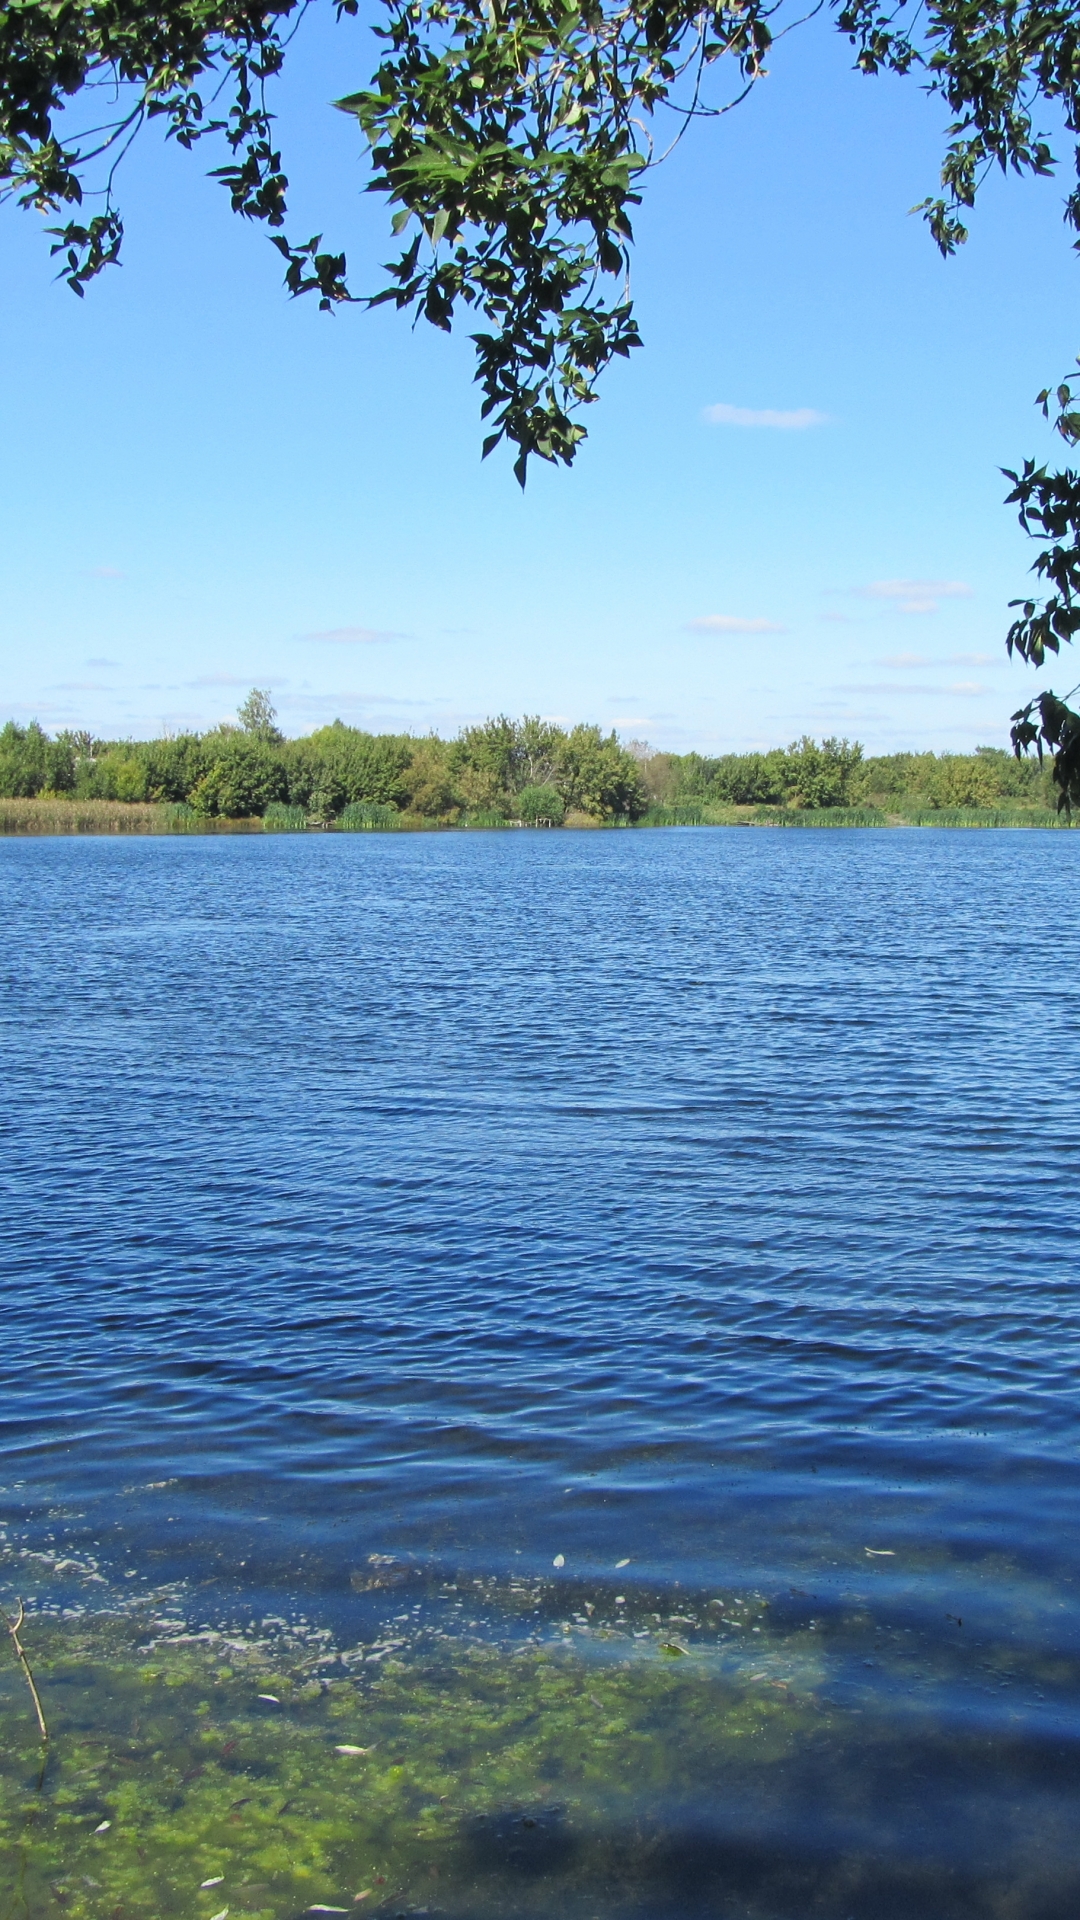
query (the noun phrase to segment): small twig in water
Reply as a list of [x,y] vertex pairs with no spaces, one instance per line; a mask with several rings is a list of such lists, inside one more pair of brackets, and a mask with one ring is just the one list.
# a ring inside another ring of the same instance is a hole
[[18,1616],[14,1623],[4,1613],[4,1619],[31,1694],[43,1742],[47,1742],[49,1737],[41,1702],[31,1669],[19,1637],[19,1633],[25,1618],[25,1610],[21,1597],[18,1601]]

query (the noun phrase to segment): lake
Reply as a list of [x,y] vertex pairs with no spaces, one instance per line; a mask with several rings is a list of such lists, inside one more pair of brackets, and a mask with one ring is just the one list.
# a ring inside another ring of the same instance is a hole
[[4,1334],[0,1350],[4,1594],[21,1597],[52,1738],[43,1776],[23,1676],[6,1661],[0,1695],[17,1738],[1,1769],[4,1913],[288,1919],[307,1911],[734,1920],[1072,1920],[1080,1894],[1080,1537],[1076,1213],[1080,835],[1045,832],[685,830],[0,841]]

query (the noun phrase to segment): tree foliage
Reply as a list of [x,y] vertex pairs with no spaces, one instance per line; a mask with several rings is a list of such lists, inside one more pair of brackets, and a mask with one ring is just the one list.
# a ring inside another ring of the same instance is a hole
[[110,742],[71,732],[52,740],[35,721],[23,728],[11,721],[0,730],[0,799],[62,793],[78,799],[184,803],[201,815],[239,818],[265,814],[270,807],[301,811],[305,819],[329,822],[356,805],[374,810],[373,819],[400,813],[449,825],[482,813],[498,819],[557,825],[571,809],[600,821],[636,819],[647,803],[638,763],[616,736],[589,725],[566,730],[532,716],[517,722],[502,715],[447,742],[436,736],[374,735],[336,721],[300,739],[284,739],[266,695],[255,689],[239,710],[249,724],[156,740]]

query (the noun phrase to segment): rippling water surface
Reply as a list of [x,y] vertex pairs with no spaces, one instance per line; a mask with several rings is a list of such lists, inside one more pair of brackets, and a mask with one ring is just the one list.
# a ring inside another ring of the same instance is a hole
[[[4,1325],[0,1369],[8,1591],[29,1584],[46,1615],[172,1590],[186,1624],[305,1619],[344,1645],[395,1581],[416,1587],[417,1632],[441,1592],[481,1596],[443,1607],[441,1641],[554,1645],[553,1659],[684,1658],[803,1687],[833,1719],[818,1757],[799,1739],[762,1785],[699,1802],[683,1779],[646,1868],[565,1877],[558,1910],[611,1915],[685,1912],[858,1920],[919,1914],[1065,1920],[1079,1901],[1077,1673],[1080,1668],[1076,1211],[1080,836],[1057,833],[699,831],[0,842]],[[560,1848],[511,1872],[494,1842],[448,1901],[454,1912],[545,1912],[545,1874],[567,1866]]]

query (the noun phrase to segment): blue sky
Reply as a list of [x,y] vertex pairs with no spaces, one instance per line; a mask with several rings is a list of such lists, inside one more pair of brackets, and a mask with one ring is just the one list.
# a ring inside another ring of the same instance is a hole
[[[855,76],[841,38],[816,21],[776,48],[770,76],[736,114],[698,127],[649,183],[638,221],[633,287],[646,348],[606,379],[575,469],[534,471],[523,498],[502,449],[482,464],[470,345],[384,311],[326,316],[282,293],[278,257],[203,175],[219,156],[188,156],[145,136],[122,176],[127,261],[77,300],[56,281],[37,217],[4,209],[0,229],[9,294],[0,322],[8,377],[0,395],[8,484],[2,526],[2,714],[118,735],[208,725],[230,714],[252,683],[271,688],[286,731],[299,734],[338,715],[360,726],[444,732],[499,710],[596,721],[665,748],[723,750],[782,743],[803,732],[857,736],[871,751],[1006,743],[1009,712],[1044,684],[1072,686],[1072,660],[1041,676],[1003,656],[1008,601],[1025,591],[1033,549],[1003,505],[999,467],[1054,450],[1032,398],[1075,359],[1074,261],[1060,215],[1064,183],[990,182],[961,256],[944,264],[911,206],[935,187],[944,114],[913,82]],[[366,29],[314,16],[304,23],[280,97],[281,129],[296,211],[289,230],[346,246],[354,282],[373,286],[388,249],[385,208],[360,192],[365,176],[356,125],[327,105],[369,73]]]

